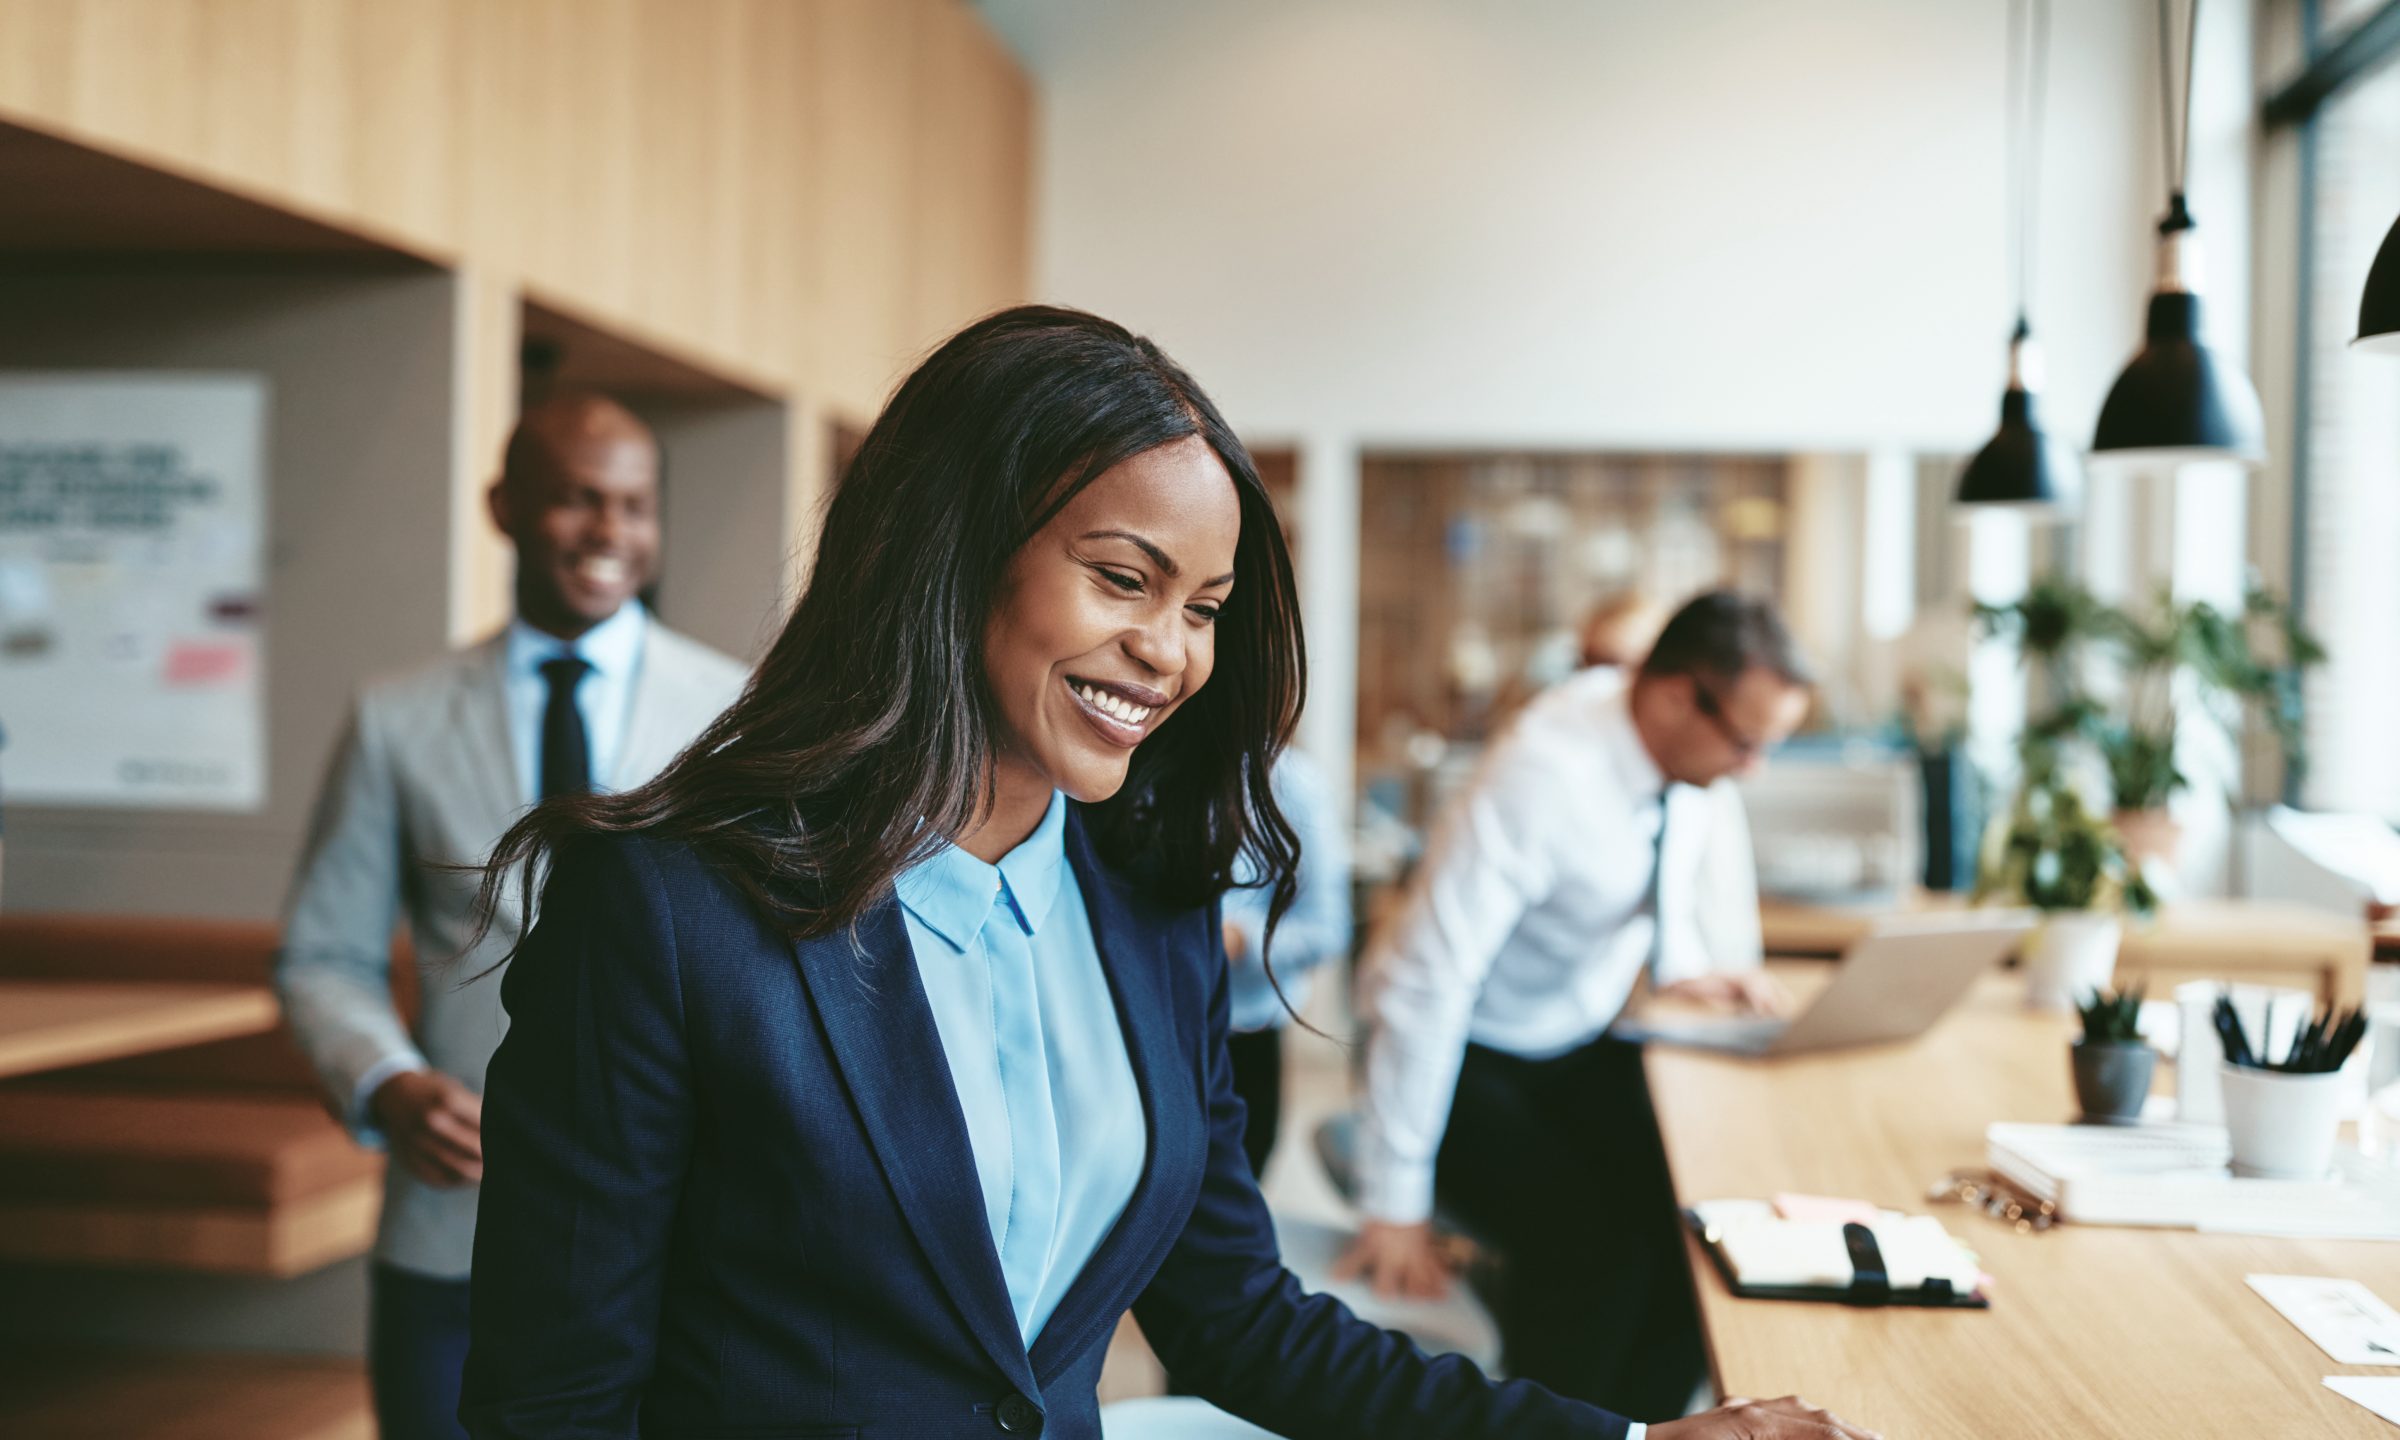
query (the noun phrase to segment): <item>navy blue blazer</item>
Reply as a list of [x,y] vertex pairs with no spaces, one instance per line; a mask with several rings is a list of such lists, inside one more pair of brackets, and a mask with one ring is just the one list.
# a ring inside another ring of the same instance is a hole
[[1494,1383],[1459,1357],[1436,1358],[1301,1287],[1285,1268],[1240,1143],[1245,1115],[1229,1081],[1226,969],[1216,907],[1167,910],[1097,860],[1076,812],[1067,838],[1146,1110],[1149,1158],[1126,1210],[1027,1352],[1014,1323],[959,1104],[896,902],[887,897],[851,934],[796,945],[685,847],[633,837],[585,841],[559,855],[532,935],[501,981],[511,1027],[490,1067],[483,1113],[485,1164],[472,1281],[472,1337],[461,1416],[475,1437],[654,1437],[658,1440],[914,1440],[1011,1435],[1098,1440],[1096,1386],[1110,1335],[1128,1307],[1180,1385],[1293,1440],[1623,1436],[1627,1422],[1527,1382]]

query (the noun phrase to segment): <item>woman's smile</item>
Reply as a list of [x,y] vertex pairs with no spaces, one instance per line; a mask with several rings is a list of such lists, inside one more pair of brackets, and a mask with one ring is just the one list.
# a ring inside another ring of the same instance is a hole
[[1171,697],[1145,687],[1119,682],[1096,681],[1070,675],[1064,682],[1080,714],[1103,739],[1112,744],[1129,749],[1139,744],[1150,732],[1161,713],[1171,702]]

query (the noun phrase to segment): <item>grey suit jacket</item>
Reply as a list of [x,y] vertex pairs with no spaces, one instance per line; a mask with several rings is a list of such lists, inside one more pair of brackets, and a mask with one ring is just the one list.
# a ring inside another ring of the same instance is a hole
[[[289,1025],[317,1071],[335,1115],[353,1126],[354,1091],[371,1069],[413,1049],[478,1092],[506,1026],[497,975],[474,982],[512,946],[521,919],[512,887],[488,935],[470,951],[477,872],[497,840],[524,811],[504,703],[500,636],[363,691],[323,788],[291,894],[274,976]],[[738,695],[747,673],[739,663],[653,622],[647,630],[613,785],[626,789],[655,775]],[[395,1164],[388,1173],[378,1249],[379,1258],[424,1275],[458,1279],[470,1270],[478,1191],[429,1187]],[[390,936],[405,912],[419,966],[419,1014],[412,1035],[389,998]]]

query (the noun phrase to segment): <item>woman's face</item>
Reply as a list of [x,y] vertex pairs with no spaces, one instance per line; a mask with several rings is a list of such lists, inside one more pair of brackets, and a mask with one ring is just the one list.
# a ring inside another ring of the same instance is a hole
[[1079,493],[1011,559],[984,636],[987,678],[1000,710],[999,787],[1003,796],[1043,787],[1088,803],[1107,799],[1122,786],[1133,749],[1207,682],[1214,664],[1214,616],[1231,591],[1241,519],[1236,489],[1228,472],[1204,439],[1194,436],[1154,448],[1108,470]]

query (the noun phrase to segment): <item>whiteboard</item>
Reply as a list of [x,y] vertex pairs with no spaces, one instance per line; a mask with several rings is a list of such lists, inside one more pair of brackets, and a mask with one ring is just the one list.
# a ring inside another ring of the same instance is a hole
[[47,805],[255,811],[265,804],[262,639],[267,381],[261,374],[145,372],[0,372],[0,768],[8,801]]

